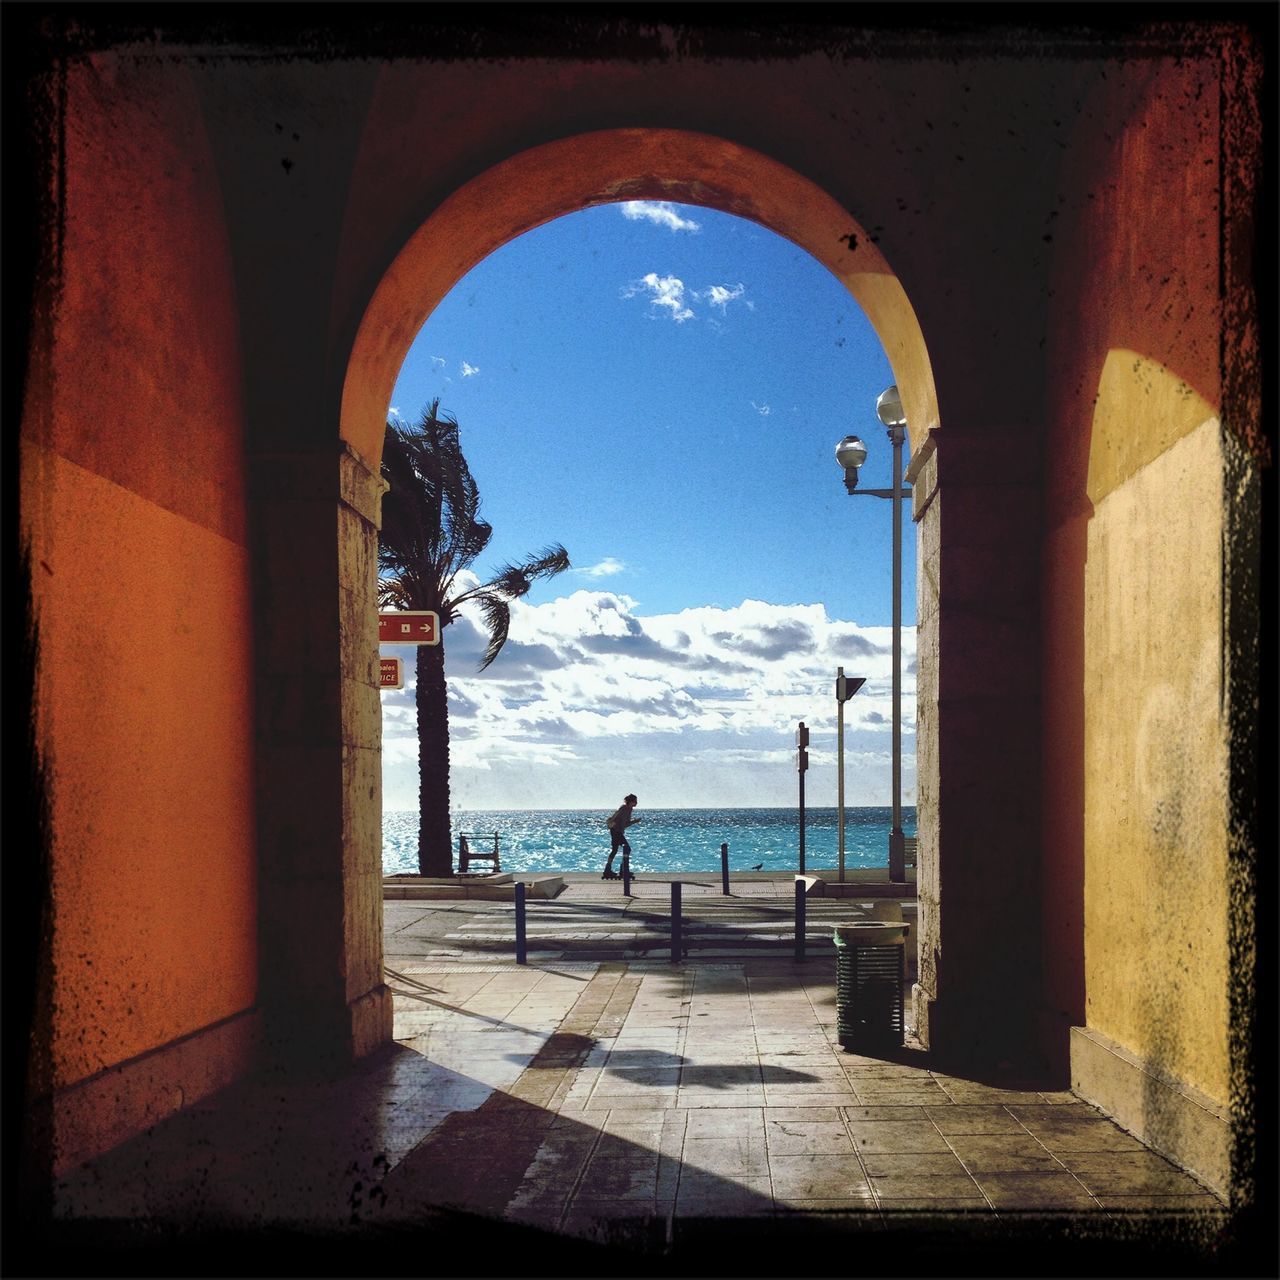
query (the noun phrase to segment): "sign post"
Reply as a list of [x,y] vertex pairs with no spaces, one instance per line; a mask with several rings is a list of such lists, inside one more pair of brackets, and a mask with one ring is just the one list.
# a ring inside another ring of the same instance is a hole
[[434,611],[393,611],[379,613],[379,644],[420,645],[438,645],[440,641],[439,615]]
[[865,677],[845,677],[844,668],[839,666],[837,674],[836,691],[838,711],[838,864],[839,870],[838,879],[842,884],[845,879],[845,818],[844,795],[844,720],[843,707],[845,702],[854,695],[865,682]]
[[404,679],[403,660],[397,657],[380,657],[380,670],[379,689],[404,689]]
[[809,731],[803,721],[798,726],[796,738],[797,748],[799,831],[798,871],[802,876],[805,872],[805,776],[808,766],[808,755]]

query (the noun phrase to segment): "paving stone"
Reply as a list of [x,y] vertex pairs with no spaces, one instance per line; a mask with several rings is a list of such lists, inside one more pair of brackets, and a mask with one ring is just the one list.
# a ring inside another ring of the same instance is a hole
[[982,1104],[1011,1106],[1021,1104],[1039,1104],[1041,1100],[1039,1094],[1035,1092],[965,1087],[956,1087],[949,1084],[941,1084],[941,1088],[958,1104]]
[[1099,1207],[1086,1188],[1070,1173],[1065,1171],[1061,1173],[1015,1172],[974,1173],[974,1180],[996,1209],[1066,1209]]
[[770,1156],[802,1154],[844,1154],[853,1152],[852,1141],[844,1125],[840,1122],[812,1123],[773,1120],[766,1122],[765,1128]]
[[751,1090],[744,1089],[704,1090],[686,1090],[682,1088],[677,1094],[676,1107],[695,1109],[702,1108],[729,1108],[734,1109],[753,1106],[761,1109],[765,1102],[765,1094],[763,1089]]
[[596,1088],[585,1104],[585,1109],[589,1111],[661,1111],[673,1105],[679,1105],[677,1091],[673,1089],[652,1089],[642,1093],[629,1094],[625,1093],[604,1093]]
[[1042,1120],[1024,1121],[1032,1134],[1052,1152],[1129,1151],[1141,1151],[1146,1149],[1141,1142],[1106,1120],[1084,1120],[1058,1124]]
[[938,1217],[949,1218],[977,1215],[993,1218],[995,1212],[975,1186],[975,1194],[970,1197],[942,1197],[926,1196],[916,1197],[882,1196],[878,1198],[878,1206],[888,1223],[895,1226],[894,1217],[913,1218],[926,1211],[925,1224]]
[[865,1120],[876,1121],[911,1121],[924,1122],[930,1118],[922,1105],[881,1104],[877,1102],[854,1106],[845,1106],[840,1109],[844,1117],[851,1121]]
[[965,1167],[954,1154],[931,1153],[890,1154],[860,1152],[867,1175],[872,1178],[917,1176],[923,1178],[949,1175],[955,1177],[969,1177]]
[[596,1114],[594,1118],[598,1121],[601,1132],[619,1134],[624,1136],[645,1130],[655,1133],[660,1133],[669,1112],[664,1110],[649,1111],[639,1111],[623,1109],[614,1109],[604,1115]]
[[867,1094],[860,1086],[855,1091],[859,1102],[866,1105],[907,1106],[932,1107],[950,1105],[946,1096],[941,1090],[908,1089],[904,1090],[892,1090]]
[[610,1063],[603,1072],[604,1081],[616,1082],[622,1088],[647,1088],[665,1086],[675,1087],[680,1081],[681,1070],[679,1066],[660,1067],[656,1066],[643,1067],[626,1065],[617,1067]]
[[835,1105],[825,1106],[771,1106],[764,1107],[763,1115],[766,1122],[779,1121],[797,1121],[803,1123],[836,1123],[840,1122],[844,1108]]
[[774,1190],[780,1197],[809,1199],[840,1198],[861,1195],[868,1184],[861,1162],[855,1154],[846,1156],[804,1154],[791,1156],[770,1156],[769,1168]]
[[940,1101],[946,1101],[950,1095],[926,1073],[920,1072],[881,1074],[845,1067],[844,1073],[850,1084],[861,1092],[873,1093],[901,1091],[923,1091],[935,1093]]
[[1154,1152],[1144,1150],[1111,1152],[1061,1152],[1061,1161],[1090,1191],[1114,1194],[1173,1194],[1196,1195],[1206,1190],[1191,1177]]
[[587,1164],[582,1176],[579,1194],[593,1198],[628,1200],[652,1200],[656,1194],[658,1156],[656,1152],[637,1149],[632,1155],[621,1157],[609,1157],[593,1156]]
[[930,1201],[981,1198],[981,1190],[972,1178],[963,1173],[941,1174],[900,1173],[902,1174],[868,1175],[871,1184],[879,1200],[923,1200]]
[[840,1107],[856,1101],[855,1095],[847,1093],[836,1093],[817,1090],[811,1093],[789,1091],[781,1093],[776,1093],[765,1090],[765,1101],[768,1106],[773,1107],[802,1104],[817,1106]]
[[655,1233],[663,1230],[666,1215],[671,1209],[654,1197],[649,1200],[591,1199],[574,1198],[566,1211],[559,1228],[562,1233],[623,1248],[634,1241],[656,1238]]
[[845,1074],[837,1065],[827,1064],[804,1066],[786,1065],[776,1062],[762,1062],[760,1068],[765,1085],[806,1084],[826,1084],[839,1092],[848,1089],[849,1083]]
[[942,1134],[928,1121],[858,1121],[849,1122],[850,1133],[859,1152],[882,1154],[940,1153],[949,1154],[951,1149]]
[[947,1134],[951,1147],[970,1172],[1061,1172],[1064,1166],[1035,1138],[1025,1134],[969,1134]]
[[1098,1109],[1074,1097],[1070,1103],[1048,1103],[1043,1101],[1033,1104],[1010,1104],[1009,1109],[1013,1115],[1030,1127],[1037,1121],[1045,1121],[1056,1124],[1084,1121],[1097,1121],[1105,1118]]
[[692,1168],[736,1178],[768,1176],[770,1169],[770,1154],[763,1135],[728,1137],[691,1137],[686,1134],[681,1159],[686,1170]]
[[1009,1110],[1000,1106],[959,1104],[926,1107],[926,1115],[943,1134],[995,1134],[1026,1135],[1027,1129]]
[[711,1173],[686,1169],[681,1172],[675,1204],[677,1217],[696,1216],[730,1216],[764,1214],[772,1213],[774,1205],[771,1185],[768,1176],[730,1179]]
[[1119,1214],[1141,1214],[1146,1217],[1158,1213],[1170,1213],[1193,1212],[1226,1219],[1229,1215],[1227,1207],[1208,1191],[1197,1194],[1116,1194],[1095,1190],[1095,1197],[1106,1210]]
[[748,1086],[757,1087],[762,1084],[759,1066],[752,1063],[737,1065],[710,1065],[686,1063],[681,1069],[680,1082],[681,1089],[718,1089],[724,1087]]
[[687,1118],[686,1139],[743,1136],[764,1136],[764,1114],[762,1106],[700,1109],[690,1109],[685,1113]]
[[774,1197],[777,1210],[781,1215],[804,1214],[835,1216],[855,1214],[869,1219],[880,1216],[874,1197],[869,1193],[859,1196],[818,1199],[799,1197]]
[[656,1163],[661,1142],[662,1129],[636,1129],[628,1128],[600,1135],[590,1153],[592,1161],[609,1159],[640,1158],[641,1154],[651,1158],[650,1163]]

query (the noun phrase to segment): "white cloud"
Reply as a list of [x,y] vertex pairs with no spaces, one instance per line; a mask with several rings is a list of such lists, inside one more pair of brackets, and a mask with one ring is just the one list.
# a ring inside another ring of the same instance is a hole
[[762,416],[769,416],[771,413],[771,407],[767,404],[761,405],[751,400],[752,407]]
[[[733,288],[723,285],[714,285],[703,291],[695,294],[695,298],[708,300],[713,307],[719,307],[722,312],[726,310],[729,302],[741,299],[745,292],[745,286],[740,283]],[[748,303],[749,308],[753,305]]]
[[461,372],[464,377],[470,377],[479,373],[480,369],[463,360],[460,365]]
[[[848,803],[888,804],[890,783],[891,627],[868,627],[829,617],[823,604],[776,604],[746,599],[734,608],[703,607],[647,617],[625,593],[584,589],[543,603],[513,602],[509,643],[488,670],[476,671],[486,641],[477,618],[466,614],[443,633],[449,686],[453,796],[460,807],[603,807],[624,778],[642,779],[651,805],[785,804],[794,802],[794,732],[801,719],[811,730],[809,800],[814,806],[835,803],[836,667],[866,677],[866,684],[844,709]],[[384,787],[388,809],[415,807],[417,790],[414,663],[406,661],[406,689],[384,693]],[[915,631],[903,629],[904,799],[914,799]]]
[[680,324],[693,317],[694,313],[685,303],[685,286],[681,280],[673,276],[659,277],[655,272],[650,272],[627,288],[623,293],[623,298],[629,298],[647,290],[650,295],[651,306],[668,309],[673,320]]
[[431,356],[430,358],[432,363],[433,369],[442,369],[446,366],[447,362],[445,358],[441,356]]
[[624,571],[627,567],[624,563],[613,557],[606,557],[596,564],[582,568],[577,568],[570,571],[592,578],[598,578],[610,576]]
[[700,224],[680,215],[671,203],[663,201],[628,201],[620,205],[623,216],[630,220],[647,220],[675,231],[697,232],[700,228]]

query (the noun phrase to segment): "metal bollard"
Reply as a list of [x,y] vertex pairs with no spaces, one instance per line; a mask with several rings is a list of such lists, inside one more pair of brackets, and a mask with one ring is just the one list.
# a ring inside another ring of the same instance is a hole
[[624,849],[622,861],[622,885],[624,896],[631,897],[631,882],[632,878],[628,854]]
[[671,963],[680,963],[682,947],[681,942],[681,900],[682,884],[678,881],[674,881],[671,886]]
[[519,966],[527,963],[526,926],[526,885],[522,882],[517,882],[514,887],[515,899],[516,962]]
[[806,928],[805,921],[805,883],[803,879],[798,878],[795,883],[795,937],[794,944],[796,961],[801,961],[805,959]]
[[728,857],[728,842],[721,844],[721,861],[722,891],[725,896],[730,896]]

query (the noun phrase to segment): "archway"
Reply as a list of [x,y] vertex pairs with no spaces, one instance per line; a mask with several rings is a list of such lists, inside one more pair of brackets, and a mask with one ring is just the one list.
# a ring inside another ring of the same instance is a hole
[[376,470],[392,387],[406,351],[430,312],[463,274],[501,244],[556,217],[595,205],[626,200],[652,199],[707,206],[757,222],[807,250],[847,287],[874,327],[892,366],[906,408],[908,434],[915,447],[938,422],[937,398],[924,338],[904,290],[866,230],[821,189],[796,172],[762,154],[722,139],[680,130],[621,129],[594,132],[533,148],[498,164],[456,191],[429,216],[394,260],[373,294],[356,336],[342,389],[341,438]]
[[[432,212],[400,251],[375,289],[356,334],[343,385],[339,430],[346,449],[344,489],[365,494],[339,546],[339,574],[348,603],[362,620],[345,628],[343,667],[358,681],[366,680],[364,652],[375,652],[377,499],[382,440],[395,379],[415,335],[441,299],[470,268],[506,242],[559,216],[604,203],[650,199],[709,207],[759,223],[807,251],[848,289],[876,332],[890,364],[906,410],[909,445],[914,450],[938,423],[937,396],[924,338],[909,299],[867,230],[813,182],[769,157],[726,140],[694,132],[636,128],[587,133],[517,153],[461,187]],[[360,953],[347,955],[348,973],[380,973],[382,933],[377,899],[357,887],[380,882],[380,768],[344,771],[344,823],[347,865],[358,869],[347,893],[361,898],[365,925],[348,936]],[[380,751],[380,735],[369,741],[378,706],[376,683],[360,690],[359,707],[344,704],[344,721],[359,722],[359,732],[343,738]],[[363,1001],[373,1018],[357,1019],[356,1043],[368,1044],[390,1036],[390,1011],[384,987]]]

